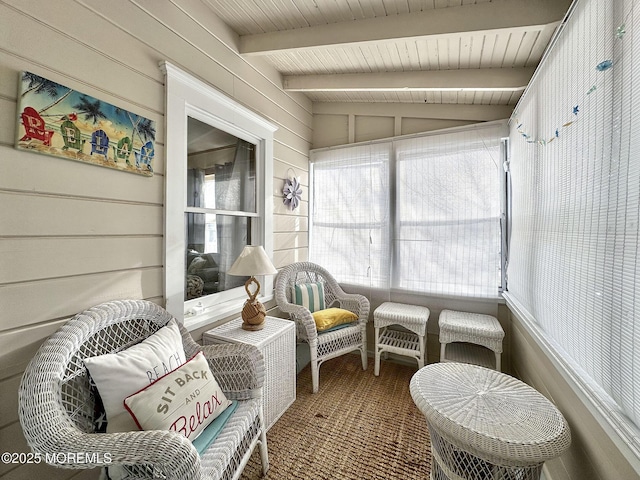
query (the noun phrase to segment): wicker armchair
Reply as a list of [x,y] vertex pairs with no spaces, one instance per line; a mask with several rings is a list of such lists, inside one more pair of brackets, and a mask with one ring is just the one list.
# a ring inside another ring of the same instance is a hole
[[[217,345],[203,347],[194,342],[187,330],[180,324],[186,358],[190,358],[202,349],[213,373],[228,399],[238,400],[238,406],[216,439],[203,454],[199,455],[189,439],[176,432],[155,430],[118,433],[98,433],[97,422],[103,415],[96,389],[90,383],[84,361],[87,357],[120,351],[141,341],[168,323],[173,317],[156,304],[147,301],[128,300],[103,303],[77,315],[45,341],[25,371],[19,390],[19,418],[27,441],[33,452],[57,467],[77,469],[105,467],[105,458],[110,460],[109,465],[122,465],[132,478],[175,479],[238,479],[255,446],[259,445],[264,473],[268,470],[267,444],[262,415],[261,392],[264,375],[263,357],[256,348],[248,345]],[[84,452],[79,463],[68,463],[74,459],[66,452]]]
[[[276,279],[275,291],[276,301],[278,306],[282,312],[288,314],[296,323],[297,339],[309,343],[311,361],[312,383],[313,393],[317,393],[319,388],[319,367],[324,361],[359,349],[361,354],[363,370],[367,370],[366,325],[368,320],[370,307],[368,299],[362,295],[345,293],[331,274],[321,266],[308,262],[299,262],[288,265],[280,270]],[[354,312],[359,318],[355,325],[333,331],[318,333],[312,314],[307,308],[292,303],[292,290],[294,285],[315,282],[323,282],[325,307],[338,307]]]

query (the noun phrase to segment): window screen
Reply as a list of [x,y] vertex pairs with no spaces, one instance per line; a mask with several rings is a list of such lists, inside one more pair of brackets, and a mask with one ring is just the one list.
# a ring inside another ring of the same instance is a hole
[[614,426],[638,452],[637,426],[640,421],[640,330],[638,326],[639,298],[640,138],[637,110],[640,106],[638,53],[640,45],[640,7],[630,0],[612,2],[585,0],[577,3],[563,30],[516,109],[511,127],[512,232],[508,273],[508,299],[534,321],[555,353]]
[[501,174],[503,175],[501,155],[501,135],[506,134],[504,122],[498,122],[391,140],[387,142],[331,148],[312,152],[312,209],[310,217],[310,259],[326,267],[340,282],[379,288],[391,288],[414,292],[471,297],[498,297],[501,284]]
[[390,144],[372,144],[313,152],[312,179],[313,194],[310,233],[310,259],[326,268],[340,282],[382,288],[388,287],[390,222],[389,217],[389,166]]
[[502,171],[500,143],[501,127],[466,129],[453,133],[426,136],[398,141],[395,145],[396,167],[396,226],[394,244],[394,286],[402,290],[471,297],[497,297],[501,283],[500,241],[501,191],[500,175]]

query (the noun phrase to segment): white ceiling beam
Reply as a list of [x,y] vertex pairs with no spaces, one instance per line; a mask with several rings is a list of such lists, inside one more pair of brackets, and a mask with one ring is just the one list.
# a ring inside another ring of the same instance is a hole
[[312,92],[324,91],[339,92],[359,91],[372,92],[398,91],[523,91],[534,73],[535,67],[512,68],[474,69],[426,71],[390,72],[379,73],[303,75],[287,76],[283,77],[283,88],[287,91]]
[[455,120],[479,122],[508,119],[511,115],[515,106],[495,105],[438,104],[394,103],[367,103],[313,102],[313,114],[369,116],[377,116],[392,117],[399,116],[407,118],[434,119]]
[[490,33],[496,31],[510,30],[514,31],[543,29],[549,24],[558,23],[563,17],[571,0],[495,0],[492,2],[433,9],[413,13],[381,17],[300,28],[288,30],[240,36],[239,53],[249,55],[262,55],[332,46],[349,46],[365,43],[415,38],[436,37],[465,34]]

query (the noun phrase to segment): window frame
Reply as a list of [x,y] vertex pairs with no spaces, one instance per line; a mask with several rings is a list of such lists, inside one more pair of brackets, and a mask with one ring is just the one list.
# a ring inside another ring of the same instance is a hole
[[[278,127],[209,85],[167,62],[161,62],[160,67],[165,74],[166,114],[165,210],[164,233],[164,291],[167,310],[191,330],[240,312],[247,295],[243,286],[190,300],[184,300],[186,272],[185,255],[186,249],[185,226],[185,213],[193,210],[187,203],[187,118],[191,117],[254,144],[256,148],[256,220],[251,243],[262,245],[269,256],[273,255],[273,223],[267,220],[273,216],[273,194],[267,183],[273,178],[273,136]],[[267,276],[261,279],[261,301],[267,301],[273,292],[273,277]]]
[[[309,245],[310,261],[314,261],[312,256],[315,242],[313,231],[315,225],[312,217],[316,207],[316,195],[312,194],[314,185],[317,166],[330,159],[318,159],[318,155],[333,150],[344,150],[371,145],[387,145],[389,149],[388,165],[390,178],[389,185],[388,218],[389,224],[388,253],[388,280],[386,284],[379,285],[354,283],[337,278],[341,284],[356,288],[366,288],[370,290],[385,291],[403,294],[413,294],[435,298],[462,299],[483,302],[503,302],[502,295],[506,282],[506,273],[505,268],[507,260],[506,241],[506,180],[503,169],[508,147],[505,140],[508,130],[507,120],[497,120],[486,122],[382,139],[320,148],[311,150],[310,171],[310,217],[309,222],[310,240]],[[500,148],[497,160],[500,164],[496,171],[496,179],[498,183],[497,200],[500,205],[500,213],[494,218],[498,221],[499,235],[498,247],[500,251],[497,264],[501,276],[495,285],[495,295],[475,295],[471,293],[427,291],[413,291],[398,285],[398,250],[396,246],[396,236],[398,231],[397,206],[397,151],[399,143],[410,139],[450,134],[476,129],[481,131],[485,129],[496,129],[499,142],[495,145]]]

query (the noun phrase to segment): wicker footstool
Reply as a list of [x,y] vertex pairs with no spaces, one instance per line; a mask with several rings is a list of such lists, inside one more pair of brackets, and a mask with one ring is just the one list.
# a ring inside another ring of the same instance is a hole
[[439,325],[440,331],[439,340],[441,345],[440,362],[453,361],[476,364],[490,368],[494,368],[499,371],[501,370],[502,341],[504,337],[504,331],[496,318],[488,315],[448,310],[442,310],[439,317]]
[[544,462],[558,456],[569,447],[571,440],[570,430],[565,419],[553,404],[533,388],[510,376],[481,366],[459,363],[435,363],[422,368],[411,378],[410,391],[415,404],[425,416],[431,440],[431,480],[474,480],[499,479],[539,480]]
[[[417,360],[419,369],[424,367],[426,346],[426,326],[430,313],[429,309],[425,307],[388,302],[384,302],[374,312],[375,342],[375,360],[374,375],[379,376],[380,360],[381,352],[388,352],[411,357]],[[387,328],[393,325],[403,326],[408,332]]]

